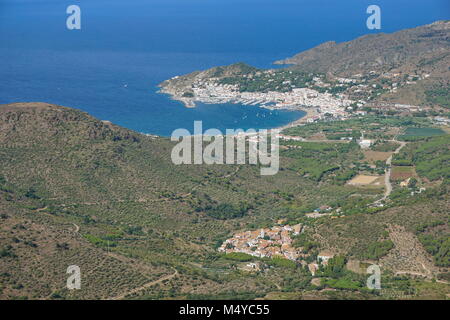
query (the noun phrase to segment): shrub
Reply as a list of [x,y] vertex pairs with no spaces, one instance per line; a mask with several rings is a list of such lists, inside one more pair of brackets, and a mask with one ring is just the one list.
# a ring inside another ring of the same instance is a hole
[[365,254],[365,258],[369,259],[373,259],[377,260],[382,257],[386,255],[394,246],[393,242],[389,240],[385,240],[387,241],[376,242],[372,243],[369,245]]
[[225,259],[230,260],[244,262],[250,261],[254,259],[252,256],[244,253],[238,252],[234,252],[232,253],[226,254],[224,257]]

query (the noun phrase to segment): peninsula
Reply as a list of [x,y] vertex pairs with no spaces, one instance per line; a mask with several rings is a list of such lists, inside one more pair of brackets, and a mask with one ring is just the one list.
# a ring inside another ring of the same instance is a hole
[[173,99],[183,102],[186,107],[195,107],[198,102],[209,104],[234,103],[245,105],[257,105],[268,109],[313,110],[314,117],[312,121],[327,117],[345,119],[355,113],[359,115],[363,113],[365,108],[385,108],[398,110],[421,111],[428,108],[443,106],[441,102],[447,100],[450,58],[448,37],[450,29],[450,21],[439,21],[431,24],[388,34],[367,35],[345,43],[328,42],[288,59],[275,62],[275,64],[290,64],[288,68],[274,69],[260,69],[241,63],[213,68],[205,71],[198,71],[167,80],[159,85],[161,93],[169,94]]

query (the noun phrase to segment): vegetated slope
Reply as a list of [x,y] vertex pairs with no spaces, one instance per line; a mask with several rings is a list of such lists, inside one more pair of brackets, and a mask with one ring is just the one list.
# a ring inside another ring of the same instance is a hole
[[[150,137],[96,119],[81,111],[42,103],[0,105],[0,199],[2,219],[0,245],[1,255],[2,297],[52,298],[106,298],[117,295],[174,272],[169,266],[187,269],[190,262],[199,261],[214,251],[214,244],[237,229],[255,222],[272,221],[271,216],[277,214],[280,196],[274,195],[273,190],[284,192],[299,189],[298,197],[306,196],[298,185],[299,180],[295,172],[286,171],[280,174],[280,179],[261,177],[257,166],[218,166],[173,165],[170,156],[174,144],[167,139]],[[228,290],[245,285],[247,280],[237,284],[230,280],[226,284],[206,283],[200,278],[193,279],[186,270],[179,275],[187,279],[180,284],[192,290],[197,286],[201,292]],[[66,268],[73,264],[82,267],[84,290],[76,293],[65,290]],[[133,257],[144,265],[144,271],[135,271],[137,265],[124,257]],[[314,183],[304,180],[307,190],[314,190]],[[34,268],[36,272],[35,277],[29,278],[28,272]],[[94,273],[98,282],[89,280]],[[111,262],[111,253],[117,254]]]
[[[89,243],[77,230],[79,226],[45,212],[32,209],[32,205],[27,205],[30,201],[17,199],[18,195],[10,189],[7,194],[10,198],[10,202],[0,201],[1,222],[0,235],[0,299],[97,299],[107,298],[127,291],[168,274],[172,272],[168,267],[154,265],[147,263],[144,268],[140,268],[140,262],[130,258],[118,257]],[[79,266],[81,271],[81,290],[69,291],[66,287],[66,281],[70,275],[66,272],[68,267],[73,265]],[[5,196],[5,191],[0,191],[0,197]],[[11,201],[16,202],[12,206]]]
[[[260,297],[280,288],[292,291],[308,289],[311,276],[303,269],[287,271],[283,266],[275,266],[257,277],[236,270],[233,261],[225,259],[215,251],[216,246],[239,230],[252,230],[271,225],[280,218],[287,218],[290,223],[306,223],[319,244],[313,250],[333,247],[337,252],[360,258],[367,256],[366,250],[383,237],[383,228],[376,227],[385,223],[400,225],[412,230],[416,223],[428,223],[426,212],[401,197],[398,206],[410,205],[403,211],[409,220],[407,225],[394,214],[379,214],[369,238],[364,228],[373,216],[363,213],[378,191],[366,191],[333,182],[336,171],[313,175],[315,167],[298,168],[297,145],[282,151],[280,172],[275,176],[262,177],[257,166],[173,165],[170,156],[174,144],[167,139],[150,137],[96,119],[81,111],[42,103],[0,105],[0,264],[1,298],[67,299],[120,297],[129,292],[149,298],[244,297],[251,298]],[[317,158],[327,154],[327,166],[345,167],[357,160],[359,152],[356,145],[324,145],[312,143],[304,157]],[[339,205],[356,215],[332,221],[336,224],[357,221],[349,230],[339,230],[339,225],[331,225],[331,234],[321,227],[324,220],[310,221],[303,214],[324,204]],[[433,220],[445,220],[441,208],[448,205],[448,193],[437,194],[432,190],[418,203],[434,211]],[[82,291],[64,290],[68,265],[79,265],[82,273]],[[436,231],[425,239],[430,252],[438,251],[436,258],[440,262],[443,245],[431,243],[435,234],[441,237],[441,232]],[[343,231],[348,241],[333,240]],[[174,268],[179,272],[174,277],[162,282],[157,281],[174,274]],[[145,288],[136,293],[135,288]]]
[[[0,137],[3,174],[10,183],[35,189],[44,192],[40,196],[47,198],[63,199],[69,196],[72,200],[98,202],[107,199],[147,199],[158,197],[156,190],[164,190],[167,184],[176,181],[180,191],[189,190],[189,184],[185,188],[183,183],[188,183],[188,178],[170,166],[169,147],[166,140],[156,143],[141,135],[105,122],[100,121],[82,112],[71,109],[41,104],[14,104],[1,109],[0,119],[1,123]],[[137,156],[145,143],[146,148]],[[141,166],[145,163],[146,167]]]
[[[382,33],[366,35],[351,41],[341,43],[327,42],[316,47],[298,54],[291,58],[276,62],[282,64],[292,64],[306,71],[351,75],[355,73],[393,69],[409,65],[420,64],[424,66],[436,62],[440,59],[448,59],[450,44],[449,40],[450,30],[450,22],[440,21],[432,24],[388,34]],[[437,60],[432,62],[432,57]]]

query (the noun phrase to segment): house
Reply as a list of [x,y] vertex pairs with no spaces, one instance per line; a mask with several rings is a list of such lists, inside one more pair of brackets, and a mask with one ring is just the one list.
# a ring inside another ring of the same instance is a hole
[[297,235],[301,233],[302,229],[302,225],[300,224],[296,224],[298,225],[294,225],[293,228],[293,235]]
[[317,211],[314,211],[316,212],[306,214],[306,217],[311,218],[320,218],[322,217],[331,215],[333,213],[321,213]]
[[265,237],[265,233],[264,229],[261,229],[260,231],[259,238],[263,239]]
[[223,252],[227,253],[238,252],[244,253],[258,257],[269,257],[280,256],[291,260],[296,261],[300,255],[296,248],[291,247],[292,241],[291,234],[298,235],[302,230],[302,224],[298,224],[294,226],[284,225],[285,226],[278,225],[271,228],[264,228],[252,231],[248,231],[237,233],[232,238],[225,240],[219,248],[218,247],[219,252]]
[[292,240],[289,235],[289,232],[287,230],[283,230],[281,233],[281,239],[282,243],[291,243],[292,241]]
[[268,257],[281,256],[283,256],[281,252],[280,248],[276,247],[269,247],[268,249],[267,247],[266,253]]
[[312,276],[316,276],[315,275],[318,269],[318,264],[314,263],[310,263],[309,265],[308,263],[308,270],[310,271]]
[[287,247],[287,248],[283,250],[283,253],[285,257],[286,258],[294,261],[299,257],[298,253],[296,249],[291,247]]
[[267,240],[263,240],[259,242],[259,247],[260,249],[264,249],[268,247],[270,244],[271,243]]
[[364,140],[359,140],[358,143],[362,149],[366,149],[370,148],[370,147],[372,144],[372,140],[362,139]]
[[275,231],[271,230],[267,232],[266,231],[266,235],[270,237],[270,239],[274,240],[278,240],[282,238],[281,237],[279,233],[279,231]]
[[330,259],[334,257],[334,254],[329,251],[324,250],[319,253],[317,257],[318,262],[321,262],[323,265],[327,265],[329,260]]
[[332,207],[325,205],[323,205],[313,211],[315,212],[316,213],[328,212],[332,210]]
[[408,179],[400,183],[400,186],[403,187],[407,187],[409,184],[411,178],[408,178]]
[[242,269],[246,270],[247,271],[259,271],[260,269],[260,264],[258,263],[249,263],[245,265]]

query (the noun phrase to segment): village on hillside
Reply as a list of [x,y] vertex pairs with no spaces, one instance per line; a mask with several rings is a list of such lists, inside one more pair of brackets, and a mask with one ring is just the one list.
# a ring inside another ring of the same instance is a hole
[[[307,267],[313,276],[319,268],[319,264],[326,265],[330,259],[335,255],[328,251],[323,251],[318,254],[317,258],[317,262],[307,264],[302,258],[306,258],[308,255],[301,252],[301,248],[296,248],[292,246],[293,240],[291,236],[296,236],[300,234],[305,230],[301,223],[293,226],[287,225],[282,226],[278,225],[271,228],[265,228],[258,230],[241,232],[236,234],[231,238],[227,239],[217,250],[226,254],[235,253],[243,253],[260,258],[270,258],[281,257],[293,261],[300,262]],[[259,271],[259,263],[248,263],[242,270],[255,271]]]
[[302,231],[303,228],[301,224],[291,226],[287,225],[283,226],[276,226],[253,231],[247,231],[235,234],[232,238],[226,240],[218,250],[227,253],[238,252],[245,253],[252,256],[259,257],[269,257],[280,256],[293,261],[297,260],[301,254],[296,248],[292,247],[292,240],[291,235],[299,235]]

